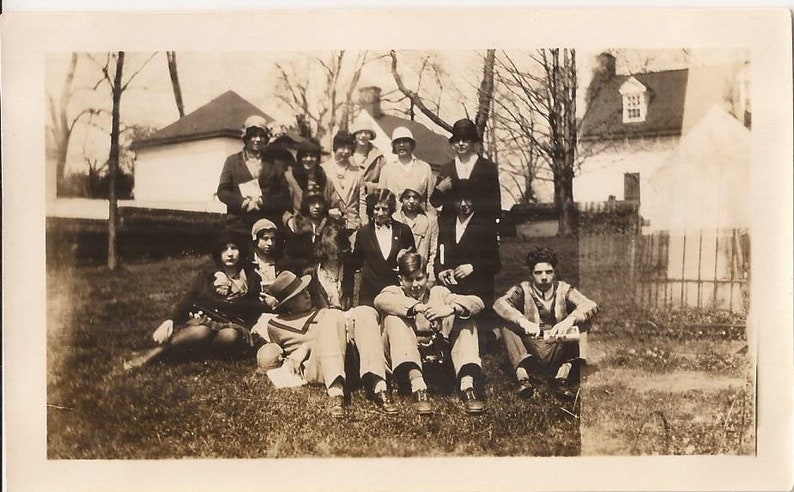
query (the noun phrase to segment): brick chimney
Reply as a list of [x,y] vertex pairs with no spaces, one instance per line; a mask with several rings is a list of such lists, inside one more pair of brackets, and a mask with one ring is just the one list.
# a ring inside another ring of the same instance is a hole
[[610,79],[616,75],[616,58],[611,54],[607,52],[603,52],[597,56],[598,67],[596,70],[600,72],[606,79]]
[[383,114],[381,108],[381,88],[376,86],[367,86],[359,89],[359,103],[362,109],[366,110],[375,118],[380,118]]

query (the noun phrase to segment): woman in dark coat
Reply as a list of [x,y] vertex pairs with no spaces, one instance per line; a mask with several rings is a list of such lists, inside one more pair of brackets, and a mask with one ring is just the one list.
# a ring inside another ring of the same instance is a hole
[[248,235],[232,230],[226,230],[221,233],[212,253],[212,259],[200,269],[187,292],[173,310],[171,316],[154,331],[152,338],[159,346],[123,363],[126,370],[135,368],[155,360],[176,355],[225,357],[244,355],[251,347],[252,341],[249,329],[267,307],[259,298],[260,289],[259,276],[255,273],[250,254],[250,240]]

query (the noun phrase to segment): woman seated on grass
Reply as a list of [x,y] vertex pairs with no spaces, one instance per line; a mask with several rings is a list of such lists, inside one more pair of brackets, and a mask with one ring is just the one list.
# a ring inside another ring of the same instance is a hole
[[581,364],[580,347],[586,339],[586,333],[577,336],[578,331],[571,330],[577,325],[590,320],[598,311],[597,305],[566,282],[557,279],[558,258],[555,252],[547,248],[536,248],[527,255],[526,262],[532,274],[532,280],[523,282],[510,288],[494,305],[494,312],[509,323],[501,330],[511,364],[515,371],[518,384],[516,392],[522,397],[530,398],[538,387],[549,384],[553,393],[564,400],[575,400],[579,368]]
[[397,406],[393,403],[386,382],[386,375],[384,351],[377,311],[373,307],[364,305],[353,307],[353,298],[355,269],[350,259],[350,243],[347,231],[340,224],[331,224],[324,229],[315,246],[315,263],[304,271],[312,277],[309,287],[313,306],[317,308],[328,308],[342,310],[348,320],[347,338],[353,342],[353,347],[348,346],[348,350],[357,350],[359,355],[359,374],[370,398],[387,414],[393,414],[398,411]]
[[220,235],[213,249],[212,260],[199,271],[190,289],[175,307],[170,318],[164,321],[152,334],[152,339],[158,346],[124,362],[124,369],[131,369],[156,360],[178,356],[194,358],[244,356],[252,346],[249,329],[267,307],[259,298],[259,277],[254,271],[249,251],[251,242],[248,235],[232,230],[225,230]]
[[310,276],[299,277],[288,271],[280,273],[268,289],[268,294],[276,299],[275,314],[262,316],[252,331],[268,341],[257,351],[257,365],[266,370],[284,367],[295,374],[301,375],[309,384],[325,384],[330,399],[329,412],[335,419],[345,416],[344,401],[345,377],[344,359],[346,344],[346,319],[343,311],[332,309],[318,309],[312,306],[312,299],[307,288],[311,280]]
[[461,398],[466,411],[471,414],[479,414],[485,410],[484,404],[475,392],[474,382],[481,372],[477,329],[471,317],[479,313],[485,306],[477,296],[452,294],[447,287],[437,285],[428,289],[426,266],[418,253],[410,252],[402,255],[398,260],[400,286],[387,286],[375,299],[375,307],[383,316],[383,328],[387,354],[396,377],[407,373],[411,388],[414,409],[421,415],[433,413],[427,394],[427,387],[423,373],[423,363],[418,344],[425,344],[434,336],[442,335],[451,345],[450,357],[459,386]]

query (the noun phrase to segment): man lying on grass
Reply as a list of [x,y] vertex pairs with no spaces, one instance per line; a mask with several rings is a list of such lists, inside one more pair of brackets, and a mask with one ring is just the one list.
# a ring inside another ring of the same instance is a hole
[[[257,365],[265,370],[283,367],[295,374],[301,375],[310,384],[325,384],[330,399],[329,412],[335,418],[345,417],[344,409],[346,330],[348,319],[342,310],[329,308],[319,309],[313,306],[310,292],[307,288],[312,280],[310,274],[299,278],[293,272],[285,271],[278,275],[268,289],[268,293],[278,301],[274,310],[276,314],[263,316],[252,331],[269,341],[257,353]],[[386,376],[376,312],[370,308],[350,311],[351,324],[355,324],[356,341],[362,354],[381,354],[379,368],[371,368],[379,361],[369,358],[371,372],[367,372],[361,379],[371,384],[370,396],[385,413],[395,414],[397,409],[390,399],[384,378],[375,374]],[[378,336],[364,336],[364,330],[374,330]],[[362,347],[365,342],[374,345]]]
[[521,397],[528,398],[534,394],[537,387],[548,383],[555,395],[566,400],[575,399],[580,367],[583,360],[580,356],[580,345],[586,338],[586,333],[579,334],[579,329],[576,325],[590,320],[597,312],[597,305],[569,284],[555,279],[558,260],[556,253],[548,248],[535,248],[525,259],[532,273],[532,281],[525,281],[511,288],[494,303],[494,311],[509,323],[501,330],[510,361],[515,371],[518,382],[517,392]]
[[129,370],[159,359],[178,357],[200,358],[245,356],[253,346],[249,329],[267,307],[259,298],[259,277],[254,271],[250,253],[250,240],[246,234],[232,230],[224,230],[220,235],[212,253],[212,260],[199,271],[191,288],[175,307],[172,316],[161,324],[152,335],[153,341],[159,345],[123,363],[124,368]]
[[413,396],[415,411],[421,415],[431,414],[433,410],[428,398],[419,343],[426,344],[435,336],[443,336],[451,345],[450,356],[456,377],[459,382],[460,395],[466,411],[471,414],[480,414],[486,409],[474,388],[475,378],[481,374],[481,362],[479,354],[477,328],[471,317],[481,312],[484,306],[480,298],[473,295],[460,295],[451,293],[447,287],[436,285],[429,289],[426,268],[422,256],[414,251],[399,256],[398,263],[400,286],[388,286],[374,299],[375,307],[383,317],[383,328],[387,354],[395,375],[407,374]]

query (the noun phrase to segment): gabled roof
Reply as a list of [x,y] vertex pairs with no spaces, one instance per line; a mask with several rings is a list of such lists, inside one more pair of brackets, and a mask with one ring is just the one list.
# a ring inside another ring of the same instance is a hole
[[[615,76],[603,83],[588,107],[581,123],[581,140],[608,139],[673,135],[681,135],[688,76],[688,69],[681,69],[620,76]],[[648,88],[650,95],[646,119],[642,122],[623,123],[622,97],[619,91],[622,85],[632,77]]]
[[241,130],[246,117],[253,115],[261,115],[269,122],[274,121],[271,117],[233,91],[229,90],[192,112],[154,133],[150,137],[133,143],[133,149],[219,137],[240,138]]
[[436,171],[443,164],[453,159],[454,154],[448,140],[448,138],[429,129],[421,123],[407,119],[395,116],[382,114],[377,118],[373,116],[373,119],[386,135],[390,139],[395,128],[403,126],[409,129],[412,133],[416,142],[416,147],[413,153],[417,158],[426,162]]

